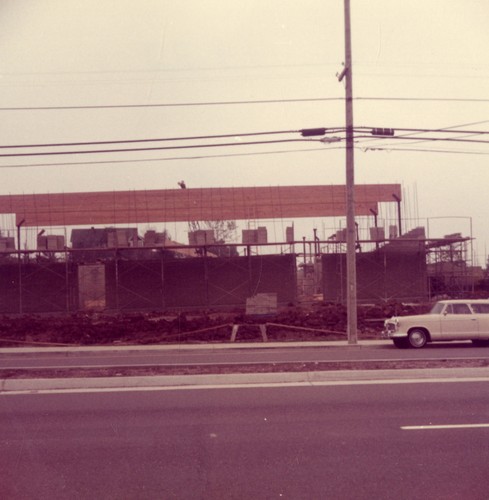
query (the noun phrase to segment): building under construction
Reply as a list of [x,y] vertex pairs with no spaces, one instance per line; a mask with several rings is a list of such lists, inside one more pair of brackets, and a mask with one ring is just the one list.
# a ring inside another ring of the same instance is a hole
[[[259,296],[277,306],[315,300],[340,303],[345,301],[346,252],[345,231],[340,226],[331,236],[320,238],[315,229],[312,237],[294,235],[294,224],[288,224],[280,234],[272,239],[263,221],[342,218],[346,213],[345,186],[290,186],[286,187],[222,188],[20,195],[0,196],[1,231],[0,236],[0,313],[76,312],[82,310],[104,310],[113,311],[244,308],[249,301]],[[428,239],[423,228],[404,229],[401,211],[401,187],[397,184],[356,185],[358,299],[362,302],[426,301],[434,294],[463,294],[473,288],[474,278],[467,248],[470,238],[456,233],[441,239]],[[244,225],[239,242],[219,238],[209,223],[200,225],[195,221],[241,221]],[[148,229],[140,234],[139,225],[179,223],[188,225],[188,242],[173,241],[165,230]],[[393,206],[396,217],[387,224],[378,218],[385,206]]]

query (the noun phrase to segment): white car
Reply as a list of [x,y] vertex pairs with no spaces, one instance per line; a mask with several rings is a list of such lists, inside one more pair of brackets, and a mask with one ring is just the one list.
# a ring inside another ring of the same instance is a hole
[[475,346],[489,346],[489,300],[444,300],[436,303],[428,314],[421,315],[393,317],[384,321],[383,337],[391,339],[396,347],[403,348],[411,347],[418,348],[425,346],[427,342],[462,340],[471,340]]

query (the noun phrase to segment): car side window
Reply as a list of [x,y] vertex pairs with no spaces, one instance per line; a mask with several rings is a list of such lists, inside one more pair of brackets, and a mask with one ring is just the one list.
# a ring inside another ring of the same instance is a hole
[[454,314],[471,314],[471,311],[468,305],[466,304],[453,304],[453,308]]
[[471,304],[472,310],[473,308],[474,313],[479,314],[489,314],[489,304]]
[[447,314],[471,314],[471,310],[467,304],[448,304],[445,310],[446,315]]

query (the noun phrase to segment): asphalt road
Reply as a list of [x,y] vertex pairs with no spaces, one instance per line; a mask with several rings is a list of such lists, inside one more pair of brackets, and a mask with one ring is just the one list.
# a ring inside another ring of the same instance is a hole
[[[434,383],[379,385],[253,389],[249,388],[67,394],[0,396],[0,497],[11,499],[287,499],[487,499],[489,495],[489,426],[489,403],[489,383],[460,382]],[[473,424],[477,427],[450,427]]]
[[361,348],[351,347],[277,347],[270,349],[257,347],[250,349],[192,349],[188,347],[180,350],[166,350],[149,349],[142,351],[108,351],[78,352],[74,350],[56,352],[41,352],[20,354],[0,352],[0,368],[54,368],[77,367],[96,367],[186,365],[206,365],[260,363],[310,362],[333,361],[396,360],[460,359],[489,358],[489,348],[473,347],[471,343],[447,343],[431,344],[422,349],[415,349],[402,350],[395,347],[389,342],[382,345],[362,346]]

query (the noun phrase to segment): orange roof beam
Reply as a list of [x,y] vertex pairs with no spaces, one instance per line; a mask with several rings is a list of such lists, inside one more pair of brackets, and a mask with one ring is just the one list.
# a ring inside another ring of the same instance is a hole
[[[17,223],[24,219],[23,227],[67,226],[136,223],[183,222],[194,220],[233,220],[345,216],[346,212],[345,185],[319,186],[288,186],[211,188],[100,192],[11,195],[0,196],[0,214],[15,214]],[[378,203],[393,202],[401,198],[400,184],[369,184],[355,186],[356,216],[371,215],[373,210],[377,211]]]

